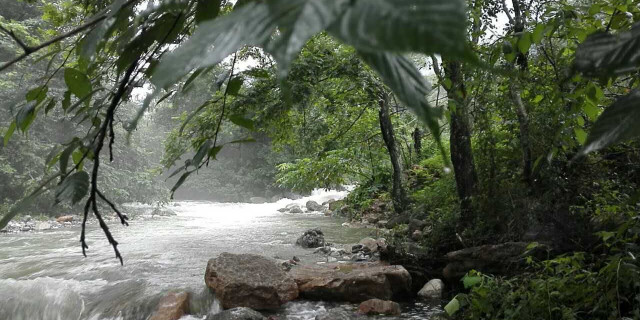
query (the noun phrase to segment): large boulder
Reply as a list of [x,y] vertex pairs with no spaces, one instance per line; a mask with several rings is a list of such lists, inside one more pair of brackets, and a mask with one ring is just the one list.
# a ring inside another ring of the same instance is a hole
[[218,258],[208,260],[205,276],[205,281],[208,287],[212,289],[224,308],[246,307],[259,310],[277,309],[281,305],[298,297],[298,288],[293,279],[278,266],[276,261],[259,255],[222,253]]
[[424,285],[422,289],[418,293],[418,297],[424,299],[441,299],[443,294],[444,286],[444,282],[439,279],[432,279]]
[[[522,256],[526,249],[528,243],[524,242],[509,242],[501,244],[477,246],[447,253],[445,257],[448,263],[444,269],[443,274],[445,278],[455,280],[463,276],[470,270],[478,270],[487,273],[503,275],[507,275],[512,273],[520,268],[523,261]],[[535,253],[545,251],[541,246]]]
[[325,245],[324,234],[320,229],[316,228],[317,229],[310,229],[306,231],[303,235],[296,240],[296,244],[301,246],[304,248],[313,248],[322,247]]
[[205,320],[266,320],[266,318],[260,313],[256,311],[249,308],[241,307],[230,309],[213,315],[208,316]]
[[287,211],[291,213],[303,213],[303,211],[300,205],[295,203],[288,204],[290,205],[285,206],[286,211]]
[[359,306],[358,311],[359,314],[368,315],[400,315],[401,311],[400,307],[398,303],[392,301],[388,301],[377,299],[371,299],[361,303]]
[[327,263],[329,264],[298,266],[291,269],[290,273],[298,285],[300,294],[303,298],[311,300],[337,301],[360,302],[375,298],[386,300],[395,299],[405,299],[411,296],[411,275],[401,266],[392,266],[375,263],[367,263],[337,264]]
[[183,315],[187,314],[189,310],[189,294],[186,292],[170,292],[160,300],[156,309],[149,319],[150,320],[176,320],[180,319]]
[[306,202],[306,208],[310,211],[321,211],[325,208],[323,206],[319,204],[316,201],[310,200]]

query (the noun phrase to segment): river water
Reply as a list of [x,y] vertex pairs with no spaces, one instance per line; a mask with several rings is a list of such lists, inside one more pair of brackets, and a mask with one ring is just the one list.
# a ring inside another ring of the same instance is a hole
[[[87,240],[90,249],[86,258],[82,256],[79,240],[79,228],[68,228],[37,233],[0,234],[0,320],[146,319],[152,312],[161,296],[169,290],[187,290],[192,292],[191,307],[193,315],[185,316],[182,320],[202,319],[220,310],[218,303],[205,286],[203,277],[207,261],[223,252],[260,254],[265,256],[286,259],[297,256],[307,263],[323,262],[324,257],[294,245],[296,238],[307,229],[319,227],[325,234],[325,239],[337,246],[348,246],[371,234],[372,230],[341,227],[343,221],[316,213],[296,214],[281,213],[276,210],[292,202],[303,204],[310,199],[319,202],[345,197],[346,192],[332,191],[315,191],[311,196],[297,200],[282,199],[276,203],[255,204],[239,203],[179,202],[169,205],[178,215],[133,220],[128,228],[112,222],[111,229],[124,259],[124,266],[120,266],[100,229],[94,225],[88,227]],[[274,314],[278,319],[308,320],[333,308],[354,309],[354,305],[304,301],[295,301],[287,304]],[[388,319],[428,319],[438,308],[417,303],[404,306],[403,316]]]

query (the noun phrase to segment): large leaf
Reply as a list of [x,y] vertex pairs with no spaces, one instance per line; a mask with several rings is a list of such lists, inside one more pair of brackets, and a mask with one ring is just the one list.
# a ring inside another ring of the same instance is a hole
[[579,156],[595,151],[599,150],[611,144],[640,136],[640,97],[640,89],[636,89],[629,94],[617,100],[603,112],[594,124],[581,151],[580,150]]
[[445,305],[444,309],[450,317],[456,313],[460,310],[461,307],[460,302],[457,298],[458,297],[454,297],[447,305]]
[[120,10],[125,3],[125,0],[116,0],[107,8],[108,12],[103,20],[96,25],[82,40],[81,47],[81,55],[89,60],[94,55],[99,44],[101,43],[116,20],[115,16]]
[[56,188],[56,201],[71,200],[72,204],[75,204],[85,197],[89,189],[89,174],[84,171],[78,171],[65,178],[60,185]]
[[232,96],[237,96],[241,88],[244,81],[245,80],[241,77],[233,77],[229,82],[227,86],[226,93]]
[[4,147],[6,147],[8,143],[15,131],[16,127],[16,122],[14,121],[12,121],[9,127],[5,133],[4,135],[3,142]]
[[252,131],[256,130],[255,129],[255,126],[253,121],[249,119],[245,118],[241,115],[231,115],[233,116],[229,116],[229,120],[233,123],[241,127],[243,127]]
[[339,16],[344,12],[349,2],[348,0],[335,0],[331,1],[321,0],[277,0],[269,2],[272,12],[280,12],[282,7],[286,6],[290,6],[289,14],[286,18],[281,20],[280,26],[281,34],[267,46],[267,50],[271,53],[278,64],[278,73],[282,78],[287,74],[292,62],[305,44],[312,36],[322,31],[334,23]]
[[35,119],[37,110],[35,101],[31,101],[21,108],[17,113],[15,122],[18,128],[23,132],[27,130],[31,124]]
[[438,136],[439,129],[437,121],[441,114],[441,110],[433,108],[427,102],[426,97],[430,90],[430,86],[424,78],[411,62],[406,58],[400,55],[389,53],[373,53],[359,52],[364,61],[378,73],[384,83],[391,88],[398,98],[404,103],[422,120],[426,123],[433,132],[435,136]]
[[640,66],[640,23],[636,23],[630,31],[617,34],[601,33],[594,34],[588,37],[578,48],[574,62],[576,69],[588,75],[618,75],[634,71]]
[[250,3],[223,17],[201,23],[191,38],[174,51],[168,54],[160,61],[153,74],[151,81],[160,88],[165,88],[174,83],[183,76],[194,69],[216,65],[229,55],[245,45],[257,45],[264,44],[275,30],[277,17],[271,15],[267,5],[263,3]]
[[420,52],[428,54],[437,53],[460,57],[468,56],[465,5],[464,0],[357,0],[349,7],[341,18],[329,27],[328,31],[336,37],[362,51],[376,52],[382,50],[398,52]]
[[197,2],[196,9],[195,20],[197,24],[207,20],[210,20],[216,17],[220,13],[221,0],[198,0]]
[[64,73],[64,79],[67,86],[70,92],[80,99],[84,98],[92,92],[92,86],[90,81],[86,75],[80,71],[76,69],[72,68],[65,68]]
[[400,55],[391,53],[374,53],[360,52],[362,59],[377,72],[384,83],[394,92],[398,99],[406,105],[415,113],[417,117],[427,125],[435,139],[446,165],[449,165],[445,149],[440,140],[440,131],[438,120],[442,114],[442,110],[431,107],[426,99],[431,87],[413,64],[406,58]]

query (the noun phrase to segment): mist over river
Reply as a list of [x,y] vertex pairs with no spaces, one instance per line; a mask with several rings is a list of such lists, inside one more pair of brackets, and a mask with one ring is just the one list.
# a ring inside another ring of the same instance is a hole
[[[163,294],[172,289],[192,291],[191,310],[193,314],[182,319],[202,319],[221,310],[218,303],[206,287],[203,279],[207,261],[223,252],[256,254],[284,259],[299,256],[305,264],[325,261],[326,257],[295,245],[296,238],[309,228],[322,228],[327,241],[337,246],[345,246],[355,243],[374,232],[370,229],[357,229],[340,226],[345,221],[315,213],[295,214],[281,213],[276,210],[292,202],[303,204],[310,199],[321,203],[330,199],[338,199],[346,196],[346,191],[315,191],[311,196],[297,200],[283,199],[275,203],[254,204],[242,203],[221,203],[185,201],[169,204],[178,216],[135,219],[128,228],[112,222],[110,227],[124,257],[124,266],[120,266],[102,232],[95,224],[88,227],[87,241],[89,248],[86,258],[82,256],[79,240],[80,228],[74,227],[36,233],[0,234],[0,320],[144,319],[151,314]],[[287,304],[273,315],[280,319],[312,319],[332,308],[355,309],[355,305],[298,300]],[[405,305],[403,316],[388,319],[428,319],[433,307],[417,304]]]

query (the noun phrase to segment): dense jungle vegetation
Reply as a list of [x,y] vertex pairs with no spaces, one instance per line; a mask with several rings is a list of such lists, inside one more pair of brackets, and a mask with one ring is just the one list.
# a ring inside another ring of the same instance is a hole
[[[129,0],[1,0],[0,5],[0,137],[0,229],[19,213],[54,215],[73,210],[102,221],[104,213],[116,211],[124,225],[127,218],[116,209],[124,202],[164,203],[172,197],[236,201],[257,197],[268,198],[345,185],[356,185],[340,212],[358,222],[374,212],[399,222],[392,226],[393,242],[399,247],[419,246],[427,257],[437,259],[451,250],[520,240],[531,242],[523,256],[525,266],[512,274],[490,274],[474,269],[464,276],[446,309],[454,317],[470,319],[640,319],[640,144],[640,2],[636,0],[464,0],[173,0],[151,1]],[[418,219],[425,224],[416,240],[404,219]],[[117,243],[105,223],[100,225],[119,258]]]

